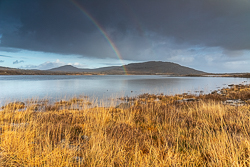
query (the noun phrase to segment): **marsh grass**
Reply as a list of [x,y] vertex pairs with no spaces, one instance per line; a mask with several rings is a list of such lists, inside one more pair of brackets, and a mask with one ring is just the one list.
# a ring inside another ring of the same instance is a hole
[[[124,108],[114,107],[83,107],[91,104],[88,100],[74,98],[68,101],[61,101],[54,104],[41,103],[43,111],[37,111],[37,106],[33,106],[31,101],[29,107],[24,107],[22,103],[13,103],[4,107],[0,113],[0,166],[250,166],[250,106],[246,105],[237,107],[222,104],[221,101],[227,99],[236,99],[240,98],[245,101],[250,98],[250,91],[248,85],[236,90],[235,88],[227,89],[226,95],[216,93],[207,95],[191,96],[193,95],[180,95],[170,96],[145,94],[131,100],[129,107]],[[201,99],[198,101],[183,103],[178,103],[175,101],[185,98],[192,98]]]

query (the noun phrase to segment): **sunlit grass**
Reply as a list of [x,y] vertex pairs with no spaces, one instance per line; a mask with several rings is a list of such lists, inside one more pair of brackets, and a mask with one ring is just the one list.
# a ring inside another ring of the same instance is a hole
[[[129,101],[130,105],[121,105],[118,107],[104,107],[84,99],[73,98],[67,101],[59,101],[54,104],[44,103],[35,103],[29,102],[29,105],[21,103],[13,103],[5,106],[0,113],[0,166],[249,166],[250,164],[250,105],[236,106],[222,105],[221,101],[228,99],[236,99],[240,98],[246,102],[250,97],[249,85],[240,88],[235,87],[231,89],[227,89],[225,94],[213,93],[215,94],[194,96],[190,95],[180,95],[170,96],[145,94]],[[179,103],[177,100],[181,100],[185,98],[192,98],[199,99],[199,101]]]

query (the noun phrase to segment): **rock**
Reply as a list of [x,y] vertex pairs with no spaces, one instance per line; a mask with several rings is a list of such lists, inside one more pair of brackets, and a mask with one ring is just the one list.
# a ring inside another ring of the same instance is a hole
[[89,137],[85,135],[84,135],[80,137],[82,138],[80,139],[85,140],[89,140]]
[[243,85],[235,85],[235,88],[239,88]]
[[123,101],[128,102],[136,100],[136,98],[132,97],[122,97],[117,99],[119,99],[119,100]]
[[211,94],[217,94],[217,91],[212,91]]
[[177,103],[189,102],[193,102],[197,100],[194,98],[187,98],[189,99],[176,100]]
[[187,99],[183,99],[183,101],[188,102],[192,102],[197,100],[194,98],[189,98]]
[[242,106],[246,104],[246,102],[241,100],[242,99],[238,99],[234,100],[227,100],[222,103],[225,105],[238,106]]
[[185,101],[182,100],[176,100],[177,103],[181,103]]
[[234,100],[227,100],[223,102],[226,104],[230,104],[234,103]]

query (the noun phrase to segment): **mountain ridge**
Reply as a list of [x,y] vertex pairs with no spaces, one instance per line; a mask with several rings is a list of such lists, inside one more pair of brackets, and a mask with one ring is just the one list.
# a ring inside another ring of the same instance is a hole
[[112,75],[119,74],[140,74],[162,74],[183,75],[197,75],[206,74],[206,72],[201,71],[191,68],[179,65],[180,64],[170,62],[154,61],[150,61],[146,62],[136,63],[132,63],[122,66],[115,66],[105,67],[93,69],[83,69],[75,67],[71,65],[67,65],[55,68],[53,68],[47,71],[67,72],[91,72],[96,73],[96,72],[104,74],[108,74]]

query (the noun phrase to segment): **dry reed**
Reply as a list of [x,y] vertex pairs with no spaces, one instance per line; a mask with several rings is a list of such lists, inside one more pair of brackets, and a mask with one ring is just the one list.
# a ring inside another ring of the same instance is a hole
[[[73,99],[67,102],[60,102],[53,105],[44,104],[41,109],[44,111],[37,111],[37,105],[32,105],[24,107],[22,103],[13,103],[4,107],[0,114],[0,166],[250,166],[250,107],[247,105],[235,107],[236,106],[223,105],[220,101],[230,98],[240,98],[246,101],[250,96],[249,86],[245,86],[242,90],[235,91],[234,88],[228,89],[226,95],[214,94],[196,96],[186,95],[188,96],[181,95],[169,96],[144,94],[135,99],[128,105],[124,107],[82,107],[90,103],[86,101]],[[187,97],[191,97],[201,100],[192,102],[177,103],[176,101]],[[75,105],[83,106],[77,109]]]

